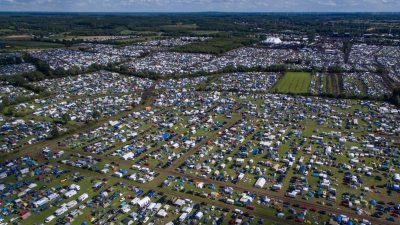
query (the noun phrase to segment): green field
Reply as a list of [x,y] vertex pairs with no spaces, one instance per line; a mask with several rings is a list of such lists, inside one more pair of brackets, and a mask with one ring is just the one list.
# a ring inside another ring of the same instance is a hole
[[278,82],[274,88],[275,91],[281,93],[285,93],[300,94],[309,93],[310,89],[311,75],[310,73],[300,72],[287,72]]
[[198,28],[198,25],[194,24],[186,24],[179,23],[175,24],[165,25],[161,26],[162,29],[169,30],[193,30]]
[[174,49],[174,51],[183,52],[197,53],[220,54],[224,53],[233,49],[245,46],[252,44],[255,40],[255,39],[247,37],[222,37],[218,38],[214,38],[206,41],[200,42],[195,42],[188,45],[182,46],[180,46]]
[[43,49],[56,48],[60,48],[65,47],[64,45],[57,43],[46,42],[34,41],[27,40],[25,41],[7,41],[9,40],[1,41],[0,39],[0,46],[2,45],[4,46],[4,50],[18,50],[37,49]]

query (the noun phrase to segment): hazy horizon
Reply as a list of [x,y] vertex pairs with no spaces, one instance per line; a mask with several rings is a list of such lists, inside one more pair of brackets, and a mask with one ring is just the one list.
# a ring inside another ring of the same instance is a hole
[[68,12],[72,13],[76,12],[91,13],[89,12],[100,13],[196,13],[200,12],[243,13],[308,13],[339,13],[386,12],[393,13],[400,11],[400,1],[396,0],[284,0],[280,1],[270,0],[0,0],[0,12]]

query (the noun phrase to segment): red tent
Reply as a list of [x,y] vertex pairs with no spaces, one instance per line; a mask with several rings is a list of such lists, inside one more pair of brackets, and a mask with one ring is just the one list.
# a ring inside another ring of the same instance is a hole
[[20,217],[23,219],[27,219],[30,215],[30,212],[28,211],[21,211],[20,213]]

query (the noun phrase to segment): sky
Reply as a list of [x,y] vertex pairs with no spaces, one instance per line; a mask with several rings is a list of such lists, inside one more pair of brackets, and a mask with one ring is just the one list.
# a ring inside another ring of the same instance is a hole
[[0,11],[30,11],[53,12],[204,12],[208,11],[231,12],[400,12],[400,0],[0,0]]

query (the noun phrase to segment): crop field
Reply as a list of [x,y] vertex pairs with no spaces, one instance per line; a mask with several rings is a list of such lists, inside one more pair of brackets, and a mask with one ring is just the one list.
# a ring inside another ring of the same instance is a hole
[[311,76],[310,73],[298,72],[287,72],[277,84],[274,89],[276,91],[280,93],[291,93],[295,94],[308,93],[310,89]]

